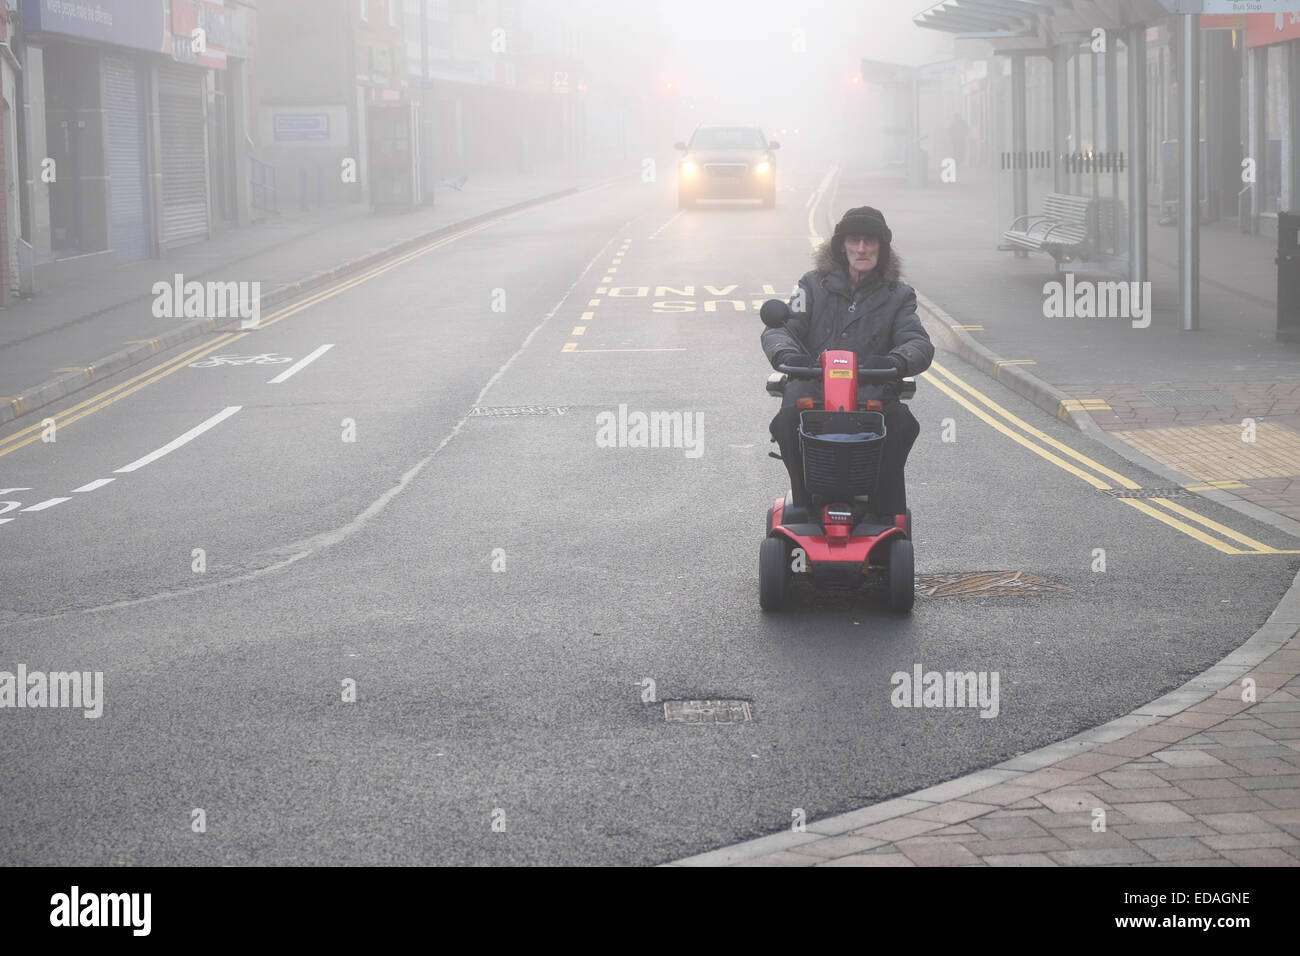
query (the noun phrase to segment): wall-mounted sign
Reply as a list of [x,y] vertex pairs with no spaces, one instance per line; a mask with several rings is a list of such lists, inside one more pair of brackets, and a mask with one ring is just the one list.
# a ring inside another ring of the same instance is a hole
[[158,52],[170,52],[169,46],[164,44],[165,26],[165,5],[163,0],[21,0],[20,10],[24,31],[34,33],[40,32],[66,35],[119,46]]
[[172,43],[171,54],[178,61],[215,69],[225,69],[227,65],[228,32],[224,0],[172,0],[168,28]]
[[1300,39],[1300,8],[1296,12],[1250,15],[1246,27],[1247,45],[1252,47],[1270,45],[1290,40]]
[[1160,0],[1161,4],[1172,13],[1189,14],[1246,14],[1300,12],[1300,0]]
[[328,114],[320,113],[276,113],[272,120],[274,140],[281,142],[325,141],[330,140],[330,118]]

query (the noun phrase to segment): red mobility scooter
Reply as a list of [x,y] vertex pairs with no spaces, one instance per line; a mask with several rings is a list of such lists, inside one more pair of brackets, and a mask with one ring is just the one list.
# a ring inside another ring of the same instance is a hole
[[[777,498],[767,512],[767,536],[760,549],[760,605],[765,612],[786,608],[795,579],[809,581],[816,588],[850,590],[866,586],[887,589],[890,609],[908,613],[914,604],[914,562],[911,514],[882,516],[871,511],[870,498],[875,489],[886,432],[880,401],[869,401],[859,409],[858,384],[880,384],[902,380],[900,398],[907,401],[915,394],[915,380],[892,369],[859,369],[855,352],[825,351],[817,368],[782,366],[767,379],[767,393],[782,397],[788,379],[822,379],[824,399],[820,405],[811,399],[801,400],[799,435],[809,507],[795,507],[789,495]],[[769,300],[759,314],[769,327],[781,327],[791,317],[788,305],[780,300]]]

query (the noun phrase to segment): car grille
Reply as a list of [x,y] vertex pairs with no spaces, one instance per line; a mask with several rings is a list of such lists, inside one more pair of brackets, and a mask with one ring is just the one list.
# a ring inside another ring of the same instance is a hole
[[747,164],[730,164],[715,163],[711,164],[705,164],[703,168],[706,175],[710,180],[718,182],[734,181],[738,182],[742,180],[748,168]]

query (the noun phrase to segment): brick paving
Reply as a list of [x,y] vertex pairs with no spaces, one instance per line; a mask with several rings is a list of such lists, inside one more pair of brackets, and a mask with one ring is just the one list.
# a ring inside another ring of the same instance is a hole
[[[1300,866],[1300,631],[1267,625],[1242,648],[1190,684],[1118,721],[992,768],[871,807],[809,824],[805,831],[775,835],[676,862],[680,866],[1157,866],[1161,865]],[[1169,702],[1188,700],[1189,689],[1216,678],[1219,690],[1179,709]],[[1245,678],[1254,680],[1254,700],[1246,689]]]

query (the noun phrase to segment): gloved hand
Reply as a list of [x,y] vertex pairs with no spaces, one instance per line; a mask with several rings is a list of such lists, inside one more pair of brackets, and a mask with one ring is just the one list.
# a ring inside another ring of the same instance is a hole
[[860,367],[870,369],[890,370],[903,371],[906,361],[899,356],[891,353],[886,355],[872,355],[859,358]]
[[818,367],[818,361],[806,353],[793,351],[782,352],[777,358],[775,366],[787,366],[809,368]]

